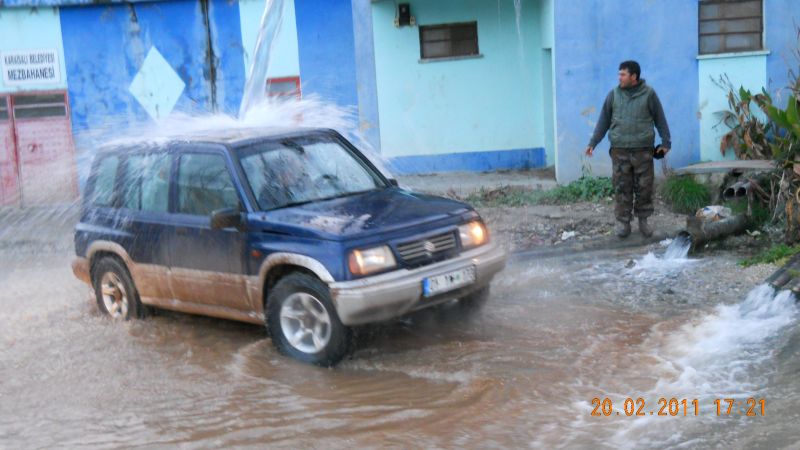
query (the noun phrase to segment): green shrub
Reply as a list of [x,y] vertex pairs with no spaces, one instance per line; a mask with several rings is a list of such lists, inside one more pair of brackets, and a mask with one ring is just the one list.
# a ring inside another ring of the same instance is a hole
[[698,209],[708,205],[711,196],[708,188],[704,185],[698,182],[691,176],[684,176],[668,177],[662,186],[661,191],[664,200],[677,212],[689,214],[693,214]]
[[[770,221],[771,217],[770,211],[768,207],[759,202],[754,201],[751,210],[752,217],[751,215],[748,226],[755,228],[760,228]],[[734,214],[747,214],[747,199],[738,199],[727,203],[727,206],[729,206]]]
[[542,203],[553,203],[557,204],[570,203],[581,201],[596,201],[613,195],[613,186],[610,178],[606,177],[602,177],[582,176],[581,178],[566,185],[559,186],[545,193],[541,199]]
[[762,264],[779,262],[788,258],[800,252],[800,246],[788,246],[784,244],[776,244],[765,250],[760,254],[750,258],[740,261],[740,265],[747,267],[758,264]]
[[545,191],[535,191],[523,187],[513,186],[504,186],[496,189],[490,189],[482,188],[477,192],[470,194],[466,199],[467,202],[478,206],[519,206],[539,203],[539,199]]
[[611,181],[609,177],[598,177],[585,176],[566,185],[556,187],[548,191],[532,190],[521,187],[507,186],[495,189],[487,189],[483,188],[479,191],[469,195],[465,200],[469,203],[480,206],[519,206],[531,204],[564,204],[582,201],[596,201],[611,196],[613,192]]

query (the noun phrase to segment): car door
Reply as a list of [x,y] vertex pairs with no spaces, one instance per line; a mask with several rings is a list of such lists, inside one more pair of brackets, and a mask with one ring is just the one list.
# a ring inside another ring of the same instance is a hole
[[168,273],[170,261],[168,243],[172,228],[171,217],[169,210],[170,177],[172,172],[173,156],[164,149],[134,150],[125,154],[122,170],[119,205],[113,221],[115,229],[120,232],[120,243],[126,250],[135,264],[132,271],[140,295],[147,304],[149,299],[171,299],[172,295],[169,285]]
[[171,256],[171,284],[174,295],[180,301],[207,305],[212,307],[245,310],[251,309],[247,296],[245,267],[246,233],[235,228],[215,229],[210,228],[210,215],[215,210],[226,208],[241,208],[242,203],[233,180],[231,163],[224,152],[209,146],[185,146],[178,151],[175,178],[175,212],[173,216],[174,233],[170,240]]

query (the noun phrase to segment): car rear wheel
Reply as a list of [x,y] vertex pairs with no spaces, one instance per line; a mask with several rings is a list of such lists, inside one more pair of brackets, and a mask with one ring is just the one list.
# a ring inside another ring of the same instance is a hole
[[317,278],[303,273],[293,273],[280,280],[271,290],[268,298],[267,319],[268,328],[274,345],[280,352],[305,362],[325,366],[331,366],[337,363],[347,354],[350,331],[339,319],[330,297],[328,287]]
[[105,257],[96,264],[93,271],[93,285],[98,306],[100,310],[116,320],[126,320],[144,317],[145,310],[139,299],[138,293],[126,268],[120,261],[114,258]]

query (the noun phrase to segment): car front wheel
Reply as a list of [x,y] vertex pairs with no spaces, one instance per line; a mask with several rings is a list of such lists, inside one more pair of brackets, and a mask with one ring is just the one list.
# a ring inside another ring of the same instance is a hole
[[315,277],[302,273],[294,273],[283,278],[271,289],[267,303],[267,324],[273,343],[280,352],[302,361],[323,366],[333,366],[347,354],[350,330],[340,322],[333,305],[327,285]]

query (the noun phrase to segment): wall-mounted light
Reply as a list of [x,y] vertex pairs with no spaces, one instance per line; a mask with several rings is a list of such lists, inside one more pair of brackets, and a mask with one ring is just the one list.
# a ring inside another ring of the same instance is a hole
[[407,26],[415,26],[416,22],[415,17],[411,15],[409,3],[401,3],[397,5],[397,11],[394,23],[396,27]]

